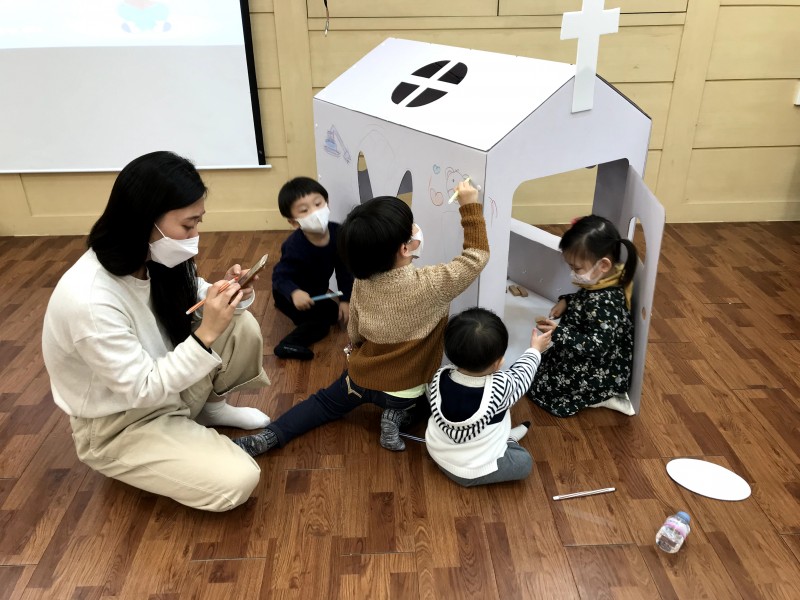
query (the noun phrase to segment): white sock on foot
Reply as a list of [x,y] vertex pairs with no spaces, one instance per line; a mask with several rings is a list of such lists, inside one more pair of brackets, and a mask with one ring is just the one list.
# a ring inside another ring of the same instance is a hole
[[196,419],[197,423],[207,426],[221,426],[234,427],[248,430],[264,428],[271,422],[270,418],[260,410],[250,407],[237,407],[231,406],[224,400],[214,402],[207,402]]
[[527,434],[529,427],[529,421],[514,427],[510,430],[509,439],[518,442]]
[[617,411],[629,416],[635,415],[635,411],[627,394],[627,393],[620,395],[612,396],[605,401],[589,406],[592,408],[606,408]]

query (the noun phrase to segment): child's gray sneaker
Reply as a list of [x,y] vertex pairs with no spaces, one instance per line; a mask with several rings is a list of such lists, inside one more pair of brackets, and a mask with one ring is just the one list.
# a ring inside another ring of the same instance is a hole
[[381,421],[381,431],[380,442],[381,446],[389,450],[398,452],[405,450],[405,443],[400,437],[400,426],[403,422],[406,416],[406,411],[399,409],[385,409],[382,414]]

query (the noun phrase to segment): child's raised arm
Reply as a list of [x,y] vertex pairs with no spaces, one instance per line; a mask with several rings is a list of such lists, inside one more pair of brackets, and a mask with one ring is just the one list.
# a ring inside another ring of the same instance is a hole
[[457,187],[462,225],[464,229],[464,241],[462,254],[449,262],[424,268],[425,275],[430,281],[432,291],[440,301],[449,303],[466,289],[477,277],[488,261],[489,257],[489,247],[485,221],[482,212],[483,207],[477,202],[478,191],[467,182],[460,182]]

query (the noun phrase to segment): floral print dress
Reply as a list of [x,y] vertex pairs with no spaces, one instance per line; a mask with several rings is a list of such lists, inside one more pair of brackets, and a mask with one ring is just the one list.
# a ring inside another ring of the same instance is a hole
[[552,337],[553,344],[544,354],[529,394],[534,403],[556,416],[568,417],[589,406],[602,402],[612,396],[627,393],[630,384],[633,356],[633,325],[622,287],[616,286],[597,290],[581,289],[576,293],[563,296],[567,303],[567,307]]

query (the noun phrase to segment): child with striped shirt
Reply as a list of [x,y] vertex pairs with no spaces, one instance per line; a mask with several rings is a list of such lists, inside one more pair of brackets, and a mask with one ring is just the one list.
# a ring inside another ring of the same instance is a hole
[[429,454],[446,476],[464,487],[525,479],[534,465],[530,453],[517,443],[527,432],[530,423],[526,422],[512,429],[510,409],[530,387],[541,358],[541,353],[550,342],[551,334],[533,330],[529,349],[507,370],[500,370],[508,343],[508,332],[500,317],[487,309],[473,308],[452,317],[444,332],[445,353],[453,364],[443,367],[437,371],[430,386],[429,400],[432,412],[425,435]]

